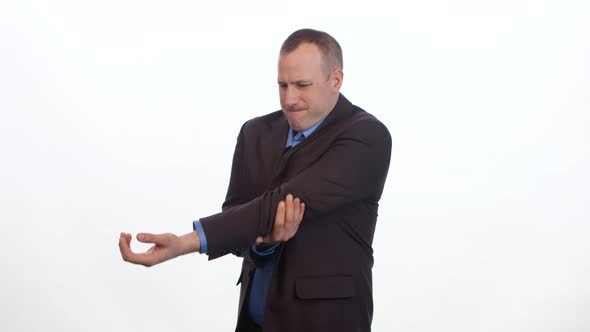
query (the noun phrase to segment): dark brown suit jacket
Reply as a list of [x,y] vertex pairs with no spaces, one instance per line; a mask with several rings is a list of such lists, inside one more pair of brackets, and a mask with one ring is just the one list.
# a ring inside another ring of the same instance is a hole
[[222,213],[201,219],[209,247],[209,260],[232,252],[245,257],[240,278],[241,289],[238,331],[243,317],[248,314],[243,309],[253,272],[260,259],[250,254],[248,249],[258,236],[270,233],[278,204],[289,192],[306,203],[305,215],[296,235],[279,247],[275,255],[280,255],[274,269],[266,303],[264,332],[370,331],[373,310],[372,295],[372,244],[376,223],[378,206],[388,171],[391,151],[391,137],[386,127],[373,116],[351,103],[341,94],[335,108],[312,134],[295,147],[284,151],[289,127],[283,112],[279,111],[247,121],[240,131],[234,155],[230,184]]

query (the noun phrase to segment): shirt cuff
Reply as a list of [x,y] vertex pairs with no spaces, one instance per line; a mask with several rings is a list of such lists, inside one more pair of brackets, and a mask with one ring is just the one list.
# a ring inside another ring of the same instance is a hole
[[206,238],[200,219],[196,219],[198,220],[193,221],[193,230],[196,231],[199,237],[200,241],[200,248],[199,252],[205,255],[208,251],[207,242]]
[[272,254],[279,245],[279,243],[278,243],[274,245],[273,245],[267,249],[261,251],[257,250],[257,248],[256,244],[253,244],[251,247],[252,252],[260,256],[267,256]]

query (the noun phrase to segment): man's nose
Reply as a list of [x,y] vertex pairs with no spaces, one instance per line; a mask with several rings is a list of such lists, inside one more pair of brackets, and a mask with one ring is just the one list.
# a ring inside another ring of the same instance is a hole
[[299,95],[298,90],[291,86],[286,87],[285,98],[285,103],[287,107],[297,105],[299,99]]

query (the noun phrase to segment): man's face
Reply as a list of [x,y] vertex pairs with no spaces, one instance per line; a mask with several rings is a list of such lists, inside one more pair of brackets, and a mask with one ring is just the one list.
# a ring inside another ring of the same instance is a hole
[[328,71],[324,65],[320,50],[317,46],[309,43],[303,43],[293,51],[279,56],[278,71],[278,79],[281,107],[292,129],[299,132],[307,130],[331,112],[338,98],[338,93],[342,80],[342,71],[335,69],[328,75]]

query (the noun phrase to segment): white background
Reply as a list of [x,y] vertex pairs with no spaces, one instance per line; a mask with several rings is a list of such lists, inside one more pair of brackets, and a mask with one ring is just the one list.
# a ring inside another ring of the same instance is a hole
[[374,331],[560,331],[590,331],[590,116],[590,3],[586,1],[501,0],[497,1],[394,1],[383,4],[367,2],[245,1],[38,1],[8,0],[0,3],[0,330],[6,331],[232,331],[237,311],[239,259],[229,256],[209,262],[204,255],[188,255],[149,269],[122,262],[117,247],[119,232],[173,232],[181,235],[191,230],[191,220],[218,212],[225,195],[234,145],[240,125],[250,118],[279,109],[275,70],[279,47],[289,33],[304,26],[324,30],[336,37],[344,48],[345,78],[342,92],[353,102],[380,118],[391,131],[394,142],[390,172],[382,200],[375,241],[374,292],[375,300]]

